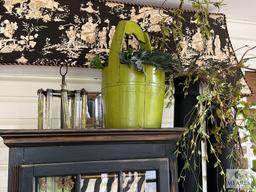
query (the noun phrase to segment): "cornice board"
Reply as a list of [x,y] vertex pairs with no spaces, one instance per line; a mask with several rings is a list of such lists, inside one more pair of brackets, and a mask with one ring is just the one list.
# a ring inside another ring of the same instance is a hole
[[[100,54],[101,59],[106,60],[113,33],[118,22],[123,19],[132,20],[138,23],[146,31],[150,33],[152,45],[155,45],[158,39],[161,38],[159,23],[162,18],[159,13],[172,19],[171,12],[157,7],[153,7],[146,5],[149,1],[142,5],[127,3],[119,3],[107,1],[84,1],[80,0],[80,3],[75,4],[71,1],[66,0],[62,1],[54,0],[50,2],[50,6],[37,9],[32,6],[28,0],[23,1],[19,3],[8,4],[6,0],[0,2],[0,11],[1,15],[0,22],[1,26],[0,43],[2,46],[0,49],[0,64],[41,65],[58,65],[67,63],[79,67],[91,67],[88,58],[92,58],[96,54]],[[216,53],[229,54],[233,52],[229,42],[225,19],[225,16],[221,14],[210,14],[210,24],[214,33],[211,47],[215,47],[215,50],[209,47],[209,52],[205,54],[210,58],[214,58],[218,60]],[[185,21],[183,27],[185,38],[183,43],[189,47],[190,43],[196,38],[201,38],[194,20],[193,12],[187,11],[184,13]],[[169,46],[171,51],[175,50],[175,45],[172,41]],[[7,31],[8,27],[12,27],[12,31]],[[224,50],[225,46],[230,50]]]

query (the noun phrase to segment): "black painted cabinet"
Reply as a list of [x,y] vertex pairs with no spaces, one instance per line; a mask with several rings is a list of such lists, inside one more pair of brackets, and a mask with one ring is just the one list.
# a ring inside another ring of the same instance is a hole
[[171,129],[108,129],[68,130],[6,130],[0,132],[0,136],[3,137],[5,144],[10,148],[8,192],[96,192],[177,192],[177,161],[174,153],[177,139],[179,139],[183,129],[169,128]]

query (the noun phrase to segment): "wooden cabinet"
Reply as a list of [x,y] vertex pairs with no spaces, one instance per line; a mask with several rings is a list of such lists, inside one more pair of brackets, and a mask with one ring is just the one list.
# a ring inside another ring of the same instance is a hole
[[[42,188],[44,182],[59,179],[58,185],[63,185],[63,191],[72,191],[78,192],[89,191],[100,191],[115,192],[136,191],[177,192],[177,161],[174,153],[177,139],[181,136],[183,129],[172,128],[172,129],[108,129],[68,130],[6,130],[0,132],[0,136],[4,139],[4,143],[10,148],[8,192],[42,192],[47,190]],[[68,187],[64,190],[65,186],[65,181]],[[100,177],[100,183],[96,180]]]

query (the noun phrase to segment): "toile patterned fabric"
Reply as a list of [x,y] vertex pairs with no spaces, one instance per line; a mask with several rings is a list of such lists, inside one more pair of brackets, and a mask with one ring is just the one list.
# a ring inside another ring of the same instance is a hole
[[[143,29],[149,33],[153,47],[161,37],[159,21],[164,17],[168,17],[168,22],[172,22],[172,17],[170,11],[152,7],[94,0],[76,0],[76,2],[68,0],[0,0],[0,64],[58,65],[67,63],[74,66],[85,67],[91,67],[90,62],[98,53],[103,60],[107,60],[107,56],[115,28],[119,21],[123,19],[132,20],[138,23]],[[184,12],[185,22],[183,26],[184,38],[180,45],[182,48],[180,55],[183,57],[189,57],[191,50],[196,50],[204,53],[204,57],[219,61],[229,58],[231,63],[237,62],[229,39],[226,23],[225,16],[221,14],[210,14],[210,24],[212,28],[213,37],[206,42],[202,42],[202,36],[199,29],[196,25],[192,12]],[[136,40],[130,37],[129,42],[132,46],[136,47]],[[167,48],[174,51],[175,45],[171,41]]]

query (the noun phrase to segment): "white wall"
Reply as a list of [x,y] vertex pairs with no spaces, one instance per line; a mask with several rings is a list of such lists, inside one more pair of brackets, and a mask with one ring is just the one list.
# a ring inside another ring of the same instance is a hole
[[[60,89],[61,80],[59,76],[57,67],[22,66],[0,66],[0,129],[37,129],[37,90],[40,88],[46,89],[47,88]],[[68,90],[84,88],[89,91],[100,91],[100,71],[77,68],[70,68],[67,77]],[[3,143],[1,138],[0,141],[0,192],[7,192],[7,180],[8,148]]]
[[[256,46],[256,39],[255,35],[256,27],[256,20],[254,21],[247,21],[235,19],[229,19],[228,17],[227,21],[227,25],[229,30],[229,32],[231,39],[232,44],[234,48],[234,50],[241,48],[242,46],[249,45],[247,46],[252,47]],[[249,47],[241,49],[237,51],[236,50],[236,54],[238,58],[238,59],[243,55],[248,48]],[[254,59],[248,62],[248,67],[256,68],[256,59]],[[255,57],[256,55],[256,49],[255,49],[247,53],[246,56],[247,57]]]
[[[40,88],[47,89],[45,88],[60,89],[61,80],[58,73],[58,68],[54,67],[18,66],[0,66],[0,128],[37,128],[37,90]],[[100,77],[100,72],[96,70],[76,69],[70,68],[67,78],[68,88],[71,89],[79,89],[84,88],[89,91],[100,91],[100,80],[96,78]]]

